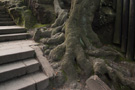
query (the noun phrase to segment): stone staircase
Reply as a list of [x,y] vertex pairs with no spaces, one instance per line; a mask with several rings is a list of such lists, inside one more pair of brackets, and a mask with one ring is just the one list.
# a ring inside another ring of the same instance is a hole
[[26,29],[15,25],[15,24],[8,14],[5,10],[1,10],[0,13],[0,90],[45,90],[49,83],[49,79],[42,70],[41,67],[41,65],[36,58],[35,50],[29,46],[37,43],[33,42],[35,41],[27,40],[30,36],[26,31]]

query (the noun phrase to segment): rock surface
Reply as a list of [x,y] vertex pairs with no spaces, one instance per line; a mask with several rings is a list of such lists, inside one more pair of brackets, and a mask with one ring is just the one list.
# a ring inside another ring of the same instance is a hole
[[111,90],[100,78],[96,75],[92,76],[86,81],[86,82],[88,90]]
[[114,6],[113,3],[115,0],[101,0],[101,2],[99,10],[96,12],[95,17],[93,23],[93,30],[97,33],[99,37],[102,42],[108,44],[108,43],[112,43],[113,34],[115,17],[115,8],[112,6]]
[[45,24],[52,23],[55,19],[55,15],[53,5],[53,0],[35,0],[37,1],[33,0],[24,0],[25,4],[31,9],[35,17],[36,15],[38,22],[43,23],[41,24]]

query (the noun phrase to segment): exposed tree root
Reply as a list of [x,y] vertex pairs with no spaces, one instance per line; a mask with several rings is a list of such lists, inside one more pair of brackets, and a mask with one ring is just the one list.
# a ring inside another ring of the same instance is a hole
[[63,33],[58,33],[53,36],[54,37],[49,38],[45,38],[41,39],[41,42],[45,44],[50,44],[48,45],[53,44],[57,44],[55,45],[60,44],[63,42],[64,42],[65,37]]
[[52,30],[51,36],[52,36],[60,32],[62,32],[63,25],[61,26],[57,26],[59,27],[54,28],[54,30]]
[[[40,41],[45,44],[44,51],[46,55],[49,55],[49,59],[55,62],[59,62],[61,70],[67,78],[67,81],[75,81],[81,78],[79,76],[91,77],[89,75],[96,74],[113,89],[114,87],[115,89],[113,90],[122,90],[121,87],[125,85],[130,90],[135,90],[135,81],[130,79],[133,77],[135,76],[130,76],[130,71],[127,67],[125,72],[125,67],[121,67],[115,63],[115,60],[117,60],[122,57],[123,58],[121,54],[114,50],[110,48],[106,47],[102,47],[102,45],[97,35],[93,32],[92,27],[91,25],[94,17],[94,14],[100,5],[100,0],[72,0],[72,3],[69,18],[68,17],[68,12],[65,10],[61,9],[58,0],[54,0],[54,3],[55,11],[58,15],[58,17],[55,22],[48,30],[39,30],[37,36],[41,38]],[[131,75],[135,75],[132,72]]]
[[[97,36],[92,30],[91,24],[94,16],[94,13],[98,7],[100,3],[100,1],[98,0],[94,1],[90,0],[80,1],[82,0],[75,0],[71,2],[73,3],[72,4],[70,12],[70,16],[67,22],[66,21],[66,26],[65,35],[66,39],[64,43],[65,43],[66,47],[66,51],[64,56],[62,60],[62,67],[64,71],[69,77],[69,79],[73,80],[74,78],[74,81],[78,74],[76,67],[80,69],[82,73],[86,75],[87,77],[91,75],[89,74],[92,74],[92,68],[91,63],[86,56],[85,51],[85,49],[91,49],[91,47],[89,46],[96,44],[97,46],[101,46],[100,41]],[[86,12],[88,8],[90,8],[92,9],[88,11],[90,12]],[[91,3],[93,3],[93,5],[88,5]]]
[[[61,60],[65,52],[65,45],[63,44],[58,45],[55,49],[54,47],[53,51],[52,49],[49,55],[50,57],[53,61],[57,61]],[[56,55],[56,53],[57,53],[57,54]]]
[[35,42],[36,41],[38,41],[42,38],[40,37],[44,38],[49,37],[51,36],[51,32],[53,31],[49,30],[45,30],[42,28],[43,29],[38,29],[35,34],[34,37]]
[[116,61],[120,58],[122,57],[123,58],[125,57],[117,51],[109,47],[105,46],[101,48],[96,49],[98,48],[95,49],[86,51],[87,54],[93,57],[102,58],[108,60],[115,61],[116,59]]
[[[114,63],[106,61],[110,64],[107,64],[103,59],[95,58],[96,59],[92,58],[93,60],[93,65],[94,73],[96,74],[112,88],[115,88],[115,90],[134,90],[135,88],[135,81],[134,77],[132,77],[130,76],[131,72],[128,70],[130,70],[129,68],[121,67],[121,65]],[[121,88],[122,86],[123,88],[123,89]]]

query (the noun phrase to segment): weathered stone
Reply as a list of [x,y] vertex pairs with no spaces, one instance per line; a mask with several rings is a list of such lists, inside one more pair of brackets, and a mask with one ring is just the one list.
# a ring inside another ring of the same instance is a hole
[[32,76],[32,77],[34,80],[36,84],[36,88],[38,88],[35,90],[45,90],[45,89],[49,84],[49,79],[44,73],[40,72],[38,73],[34,73]]
[[86,84],[88,88],[88,90],[111,90],[100,78],[96,75],[92,76],[86,81]]
[[26,29],[22,27],[14,26],[3,26],[1,27],[0,28],[0,35],[3,34],[7,34],[18,33],[22,33],[26,32]]
[[0,65],[0,82],[8,80],[13,78],[16,77],[26,74],[26,70],[25,66],[23,62],[19,61],[20,62],[16,62],[3,65]]
[[17,34],[10,34],[4,35],[0,35],[0,42],[7,41],[8,41],[11,40],[9,41],[15,40],[19,40],[26,39],[30,36],[29,35],[28,33],[19,33]]
[[49,63],[47,59],[47,58],[44,57],[42,52],[39,47],[35,46],[32,46],[32,47],[35,51],[37,56],[37,60],[38,59],[40,64],[41,64],[43,70],[46,74],[47,76],[51,78],[52,77],[54,76],[54,71],[50,64]]
[[20,48],[16,48],[4,50],[0,52],[0,64],[7,63],[19,60],[24,59],[25,59],[29,58],[34,57],[34,50],[32,48],[28,47],[22,47],[24,48],[18,47]]
[[[49,77],[48,77],[44,74],[42,70],[38,70],[41,69],[39,63],[36,59],[33,59],[35,55],[34,49],[31,48],[30,45],[35,45],[35,42],[30,40],[19,40],[21,39],[29,39],[26,37],[30,34],[26,33],[26,29],[23,28],[18,26],[0,26],[0,41],[7,41],[9,42],[1,42],[0,45],[0,90],[45,90],[49,83]],[[0,14],[0,17],[5,17],[5,18],[9,17],[10,16],[5,14],[3,15]],[[19,41],[8,41],[9,40],[17,40]],[[26,17],[28,20],[28,16],[24,16],[26,20]],[[19,6],[20,5],[21,7],[21,3],[17,5]],[[10,22],[8,21],[7,21],[8,23]],[[45,63],[49,64],[47,62]],[[18,0],[13,0],[16,1]],[[5,21],[1,22],[2,23]],[[29,23],[24,23],[27,24]],[[6,20],[8,19],[4,19]],[[48,66],[50,65],[46,65]],[[39,72],[40,71],[42,72]]]
[[6,22],[8,21],[2,21],[4,22],[0,22],[0,26],[12,26],[16,24],[12,21]]
[[12,19],[10,18],[0,18],[0,21],[12,21]]
[[43,24],[52,23],[55,19],[55,14],[53,8],[54,10],[52,3],[53,5],[53,0],[35,0],[37,1],[33,0],[24,0],[27,6],[32,9],[33,12],[36,17],[37,17],[38,21],[39,22]]
[[28,60],[24,60],[23,63],[25,64],[26,68],[26,73],[30,73],[38,71],[39,69],[40,64],[39,63],[36,59],[26,59]]
[[116,1],[114,0],[101,0],[101,5],[99,9],[95,14],[94,20],[92,26],[93,24],[93,29],[98,35],[100,39],[103,43],[108,43],[106,44],[111,43],[112,43],[113,35],[114,26],[115,16],[115,10],[113,8],[113,1]]

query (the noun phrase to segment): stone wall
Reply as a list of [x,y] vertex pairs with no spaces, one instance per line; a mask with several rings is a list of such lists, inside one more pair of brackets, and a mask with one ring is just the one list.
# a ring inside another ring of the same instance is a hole
[[115,11],[116,13],[115,8],[115,3],[114,1],[116,0],[101,0],[101,4],[100,9],[96,12],[95,17],[93,23],[93,28],[95,32],[96,32],[103,43],[107,44],[110,43],[108,44],[112,43],[114,29],[115,19]]
[[34,15],[35,16],[36,16],[38,21],[43,24],[47,24],[52,23],[55,19],[56,17],[55,16],[53,4],[53,0],[24,0],[25,4],[31,9]]
[[3,0],[2,3],[4,3],[5,8],[6,8],[10,15],[13,19],[17,25],[23,26],[27,28],[32,28],[36,25],[37,21],[35,17],[34,18],[33,14],[30,9],[26,6],[24,4],[23,0]]

